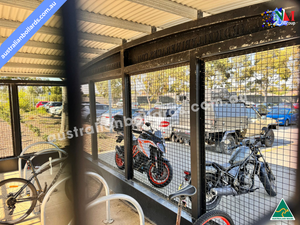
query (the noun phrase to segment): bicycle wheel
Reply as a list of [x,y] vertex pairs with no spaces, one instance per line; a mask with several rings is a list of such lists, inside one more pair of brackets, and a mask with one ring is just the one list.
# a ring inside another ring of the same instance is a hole
[[[36,204],[38,195],[36,189],[33,184],[27,182],[27,180],[20,178],[13,178],[5,180],[0,182],[0,208],[1,206],[0,215],[0,224],[15,224],[20,222],[26,218],[33,211]],[[16,196],[15,196],[25,184],[28,186]]]
[[[85,179],[85,189],[86,194],[85,195],[86,203],[88,203],[96,199],[99,195],[102,190],[103,186],[103,184],[99,181],[90,176],[86,176]],[[65,191],[67,196],[70,201],[73,201],[73,194],[72,183],[71,179],[68,179],[66,182],[65,187]]]
[[214,211],[210,211],[204,214],[198,218],[194,225],[214,225],[216,224],[221,225],[234,225],[234,223],[231,217],[226,213],[220,210],[212,210]]

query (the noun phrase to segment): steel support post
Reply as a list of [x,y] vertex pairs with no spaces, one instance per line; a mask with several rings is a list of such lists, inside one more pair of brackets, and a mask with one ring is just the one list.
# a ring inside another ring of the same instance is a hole
[[124,124],[123,123],[124,131],[124,140],[125,162],[125,178],[129,180],[133,178],[133,165],[132,144],[132,126],[127,124],[126,118],[132,118],[131,105],[131,89],[130,76],[124,72],[124,52],[122,49],[121,54],[121,67],[122,79],[123,101],[123,106]]
[[[69,126],[70,130],[82,128],[81,107],[81,98],[80,83],[81,85],[80,76],[79,59],[78,54],[79,54],[78,31],[76,9],[76,0],[68,0],[62,7],[63,28],[64,44],[64,49],[65,68],[67,92]],[[84,171],[83,138],[80,134],[78,137],[72,138],[70,141],[69,161],[70,159],[73,184],[73,194],[74,202],[73,204],[75,225],[86,224],[85,213],[85,195],[81,193],[85,193]]]
[[10,110],[11,120],[12,130],[13,144],[14,156],[19,156],[22,151],[21,131],[20,122],[19,106],[18,91],[18,86],[15,84],[10,84],[9,87],[9,92]]
[[196,58],[194,50],[190,57],[190,120],[190,127],[191,141],[190,145],[191,149],[191,175],[192,183],[197,189],[197,194],[192,197],[192,214],[193,218],[197,218],[201,215],[205,213],[206,209],[205,188],[205,114],[204,110],[200,108],[201,103],[205,101],[205,65],[204,61]]
[[91,144],[92,154],[93,160],[99,159],[98,158],[98,152],[97,133],[97,126],[96,122],[97,122],[96,108],[95,89],[95,85],[94,81],[89,81],[89,93],[90,111],[90,122],[92,127],[94,127],[94,133],[91,134]]

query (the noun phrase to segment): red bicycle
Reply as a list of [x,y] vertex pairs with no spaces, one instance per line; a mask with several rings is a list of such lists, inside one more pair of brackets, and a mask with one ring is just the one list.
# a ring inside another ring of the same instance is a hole
[[[234,223],[231,217],[226,213],[220,210],[213,210],[204,214],[197,219],[193,225],[207,225],[211,224],[226,225],[234,225]],[[197,190],[193,185],[189,185],[185,187],[170,195],[169,196],[169,200],[173,199],[177,197],[179,198],[178,205],[178,211],[177,216],[176,225],[180,225],[182,207],[186,204],[184,201],[186,198],[196,194]]]

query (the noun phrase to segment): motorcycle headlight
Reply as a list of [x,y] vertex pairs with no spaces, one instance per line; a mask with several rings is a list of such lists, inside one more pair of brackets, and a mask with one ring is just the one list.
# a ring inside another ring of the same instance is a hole
[[157,145],[162,152],[164,153],[168,152],[166,150],[165,144],[163,143],[157,143]]

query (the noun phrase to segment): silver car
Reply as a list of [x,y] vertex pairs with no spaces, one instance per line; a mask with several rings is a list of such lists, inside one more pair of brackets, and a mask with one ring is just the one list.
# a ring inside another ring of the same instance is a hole
[[[169,104],[156,105],[154,108],[150,109],[144,119],[145,123],[150,122],[152,127],[157,129],[161,131],[165,139],[166,138],[170,138],[172,133],[172,126],[175,125],[179,124],[179,115],[181,107],[182,106],[172,103],[167,103]],[[143,125],[143,129],[148,130],[146,129],[150,129],[147,126]]]
[[[90,105],[86,103],[84,104],[82,104],[81,113],[83,120],[90,121]],[[96,103],[96,115],[97,119],[99,117],[108,110],[109,106],[104,104]]]

